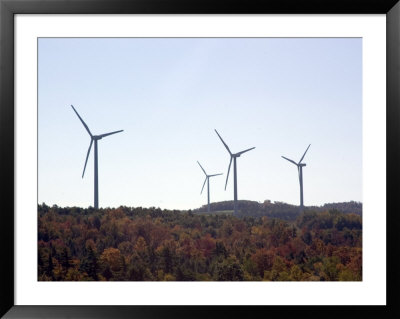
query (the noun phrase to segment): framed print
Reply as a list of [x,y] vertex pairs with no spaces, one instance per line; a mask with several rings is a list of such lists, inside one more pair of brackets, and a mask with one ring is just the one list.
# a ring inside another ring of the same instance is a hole
[[229,7],[218,2],[58,1],[40,2],[1,1],[1,155],[4,210],[2,240],[5,246],[2,259],[2,313],[6,317],[197,317],[242,314],[317,316],[350,317],[372,314],[389,318],[398,315],[395,268],[398,220],[395,216],[399,122],[399,4],[395,1],[348,2],[345,6],[330,0],[316,5],[311,1],[282,3],[232,3]]

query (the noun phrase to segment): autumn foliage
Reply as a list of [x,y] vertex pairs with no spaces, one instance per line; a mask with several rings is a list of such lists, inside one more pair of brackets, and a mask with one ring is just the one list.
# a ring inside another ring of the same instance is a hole
[[228,215],[209,215],[167,210],[120,207],[116,209],[92,209],[49,207],[44,204],[38,206],[38,280],[45,281],[197,281],[362,281],[362,217],[355,214],[344,214],[334,210],[323,212],[305,212],[292,222],[270,217],[235,217]]

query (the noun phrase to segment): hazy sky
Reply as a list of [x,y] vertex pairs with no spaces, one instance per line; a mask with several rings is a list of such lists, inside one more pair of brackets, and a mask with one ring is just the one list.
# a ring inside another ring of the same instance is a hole
[[85,177],[81,178],[90,137],[69,105],[73,104],[94,135],[121,129],[125,131],[99,140],[99,205],[103,207],[134,206],[184,209],[197,208],[207,202],[207,192],[200,193],[205,176],[197,164],[197,159],[209,174],[224,173],[210,180],[211,201],[233,200],[233,171],[229,177],[228,188],[224,191],[229,155],[213,129],[218,131],[233,153],[252,147],[256,148],[238,158],[238,198],[262,202],[267,199],[299,205],[299,185],[296,167],[280,157],[285,156],[298,162],[310,142],[310,148],[303,162],[308,165],[303,169],[305,206],[352,200],[362,201],[362,40],[335,38],[132,38],[108,39],[40,38],[39,43],[39,98],[38,113],[39,135],[38,200],[49,205],[93,207],[93,149],[88,161]]

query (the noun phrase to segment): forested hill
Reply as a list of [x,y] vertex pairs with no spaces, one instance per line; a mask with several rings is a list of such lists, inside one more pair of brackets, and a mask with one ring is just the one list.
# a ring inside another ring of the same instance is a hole
[[[300,213],[299,206],[277,201],[273,202],[266,200],[262,203],[255,201],[243,200],[239,200],[239,213],[237,217],[259,217],[266,216],[272,218],[278,218],[283,220],[292,221],[296,220]],[[354,214],[362,216],[362,202],[348,201],[350,202],[330,203],[325,204],[322,206],[306,206],[304,211],[317,212],[335,211],[346,214]],[[92,206],[86,209],[78,207],[59,207],[55,205],[51,208],[55,208],[59,214],[88,215],[96,211]],[[224,201],[210,204],[211,213],[219,213],[233,214],[233,201]],[[138,215],[150,212],[158,214],[165,210],[153,207],[146,208],[138,207],[131,207],[121,206],[120,208],[124,210],[127,215],[131,215],[134,211]],[[197,209],[187,211],[173,210],[167,210],[172,212],[191,212],[195,214],[202,214],[207,212],[207,205],[204,205]],[[48,211],[51,207],[44,203],[38,206],[39,213]],[[111,208],[101,208],[97,211],[106,211]]]
[[[299,214],[299,206],[289,204],[282,202],[272,202],[268,199],[262,203],[254,201],[243,200],[239,200],[239,216],[246,217],[258,217],[265,216],[287,220],[293,220],[297,218]],[[308,211],[321,212],[325,211],[334,210],[347,214],[352,213],[362,216],[362,202],[349,201],[351,202],[331,203],[325,204],[322,206],[306,206],[304,210]],[[211,212],[232,211],[233,207],[233,201],[223,201],[223,202],[210,203],[210,208]],[[207,212],[207,204],[197,209],[193,210],[194,213],[200,213]]]
[[250,217],[239,218],[228,214],[210,214],[165,210],[158,208],[131,208],[127,207],[95,209],[89,208],[48,206],[43,204],[38,206],[38,281],[238,281],[362,281],[362,218],[355,214],[346,214],[333,210],[322,212],[302,212],[293,222],[263,216],[258,218]]

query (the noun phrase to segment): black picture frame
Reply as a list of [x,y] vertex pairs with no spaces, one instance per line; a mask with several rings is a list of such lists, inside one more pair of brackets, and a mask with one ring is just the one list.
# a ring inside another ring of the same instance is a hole
[[[0,164],[0,180],[2,185],[1,200],[2,206],[0,240],[1,245],[0,280],[0,314],[6,318],[170,318],[241,317],[260,315],[273,318],[291,316],[299,317],[350,318],[367,317],[382,318],[400,318],[398,288],[400,283],[396,265],[400,251],[396,245],[399,241],[399,221],[396,205],[398,193],[397,183],[400,179],[398,167],[400,160],[399,148],[400,126],[400,63],[400,5],[399,0],[281,0],[249,1],[147,0],[18,0],[0,0]],[[14,138],[14,14],[56,14],[143,14],[147,13],[158,14],[345,14],[386,14],[387,28],[386,40],[387,60],[387,105],[386,110],[387,138],[387,200],[386,204],[387,232],[387,306],[153,306],[16,306],[14,302],[15,289],[14,284]]]

